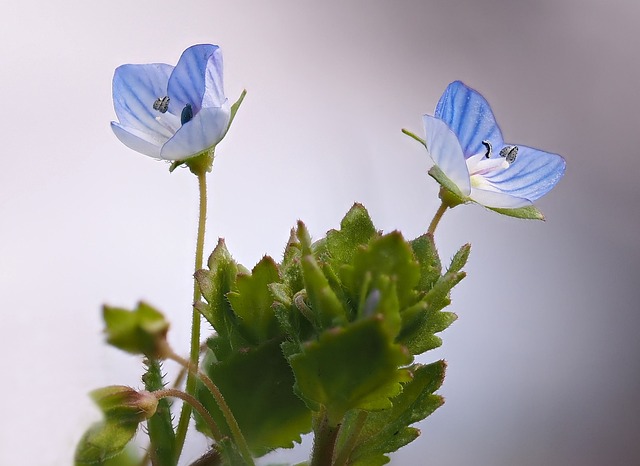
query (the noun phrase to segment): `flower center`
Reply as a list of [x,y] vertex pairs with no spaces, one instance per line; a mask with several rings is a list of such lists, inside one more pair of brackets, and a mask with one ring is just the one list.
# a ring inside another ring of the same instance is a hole
[[486,175],[492,174],[506,169],[514,162],[517,156],[518,150],[518,146],[506,146],[500,150],[500,157],[492,157],[492,147],[491,142],[486,140],[481,143],[486,147],[486,151],[483,153],[476,154],[466,159],[466,162],[469,173],[472,186],[484,189],[494,190],[488,180],[486,180]]

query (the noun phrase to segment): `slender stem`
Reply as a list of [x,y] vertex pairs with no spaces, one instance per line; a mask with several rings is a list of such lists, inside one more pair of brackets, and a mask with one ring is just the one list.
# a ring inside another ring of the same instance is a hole
[[184,401],[195,409],[203,418],[211,430],[213,437],[216,441],[222,441],[223,436],[211,415],[201,403],[193,396],[180,390],[174,389],[164,389],[152,392],[151,393],[158,399],[169,397],[179,398]]
[[[207,205],[206,171],[202,170],[197,174],[199,190],[199,206],[198,229],[196,245],[195,262],[195,271],[202,269]],[[190,346],[190,360],[193,367],[198,367],[200,348],[200,332],[201,320],[199,312],[193,307],[192,314],[192,326]],[[176,433],[176,451],[179,457],[183,447],[187,431],[191,413],[191,404],[185,403],[182,408]],[[196,383],[196,379],[195,375],[190,373],[187,378],[186,388],[186,392],[191,395],[195,394]],[[197,302],[201,296],[199,288],[194,278],[193,299],[193,303]]]
[[[337,453],[335,463],[334,461],[334,466],[340,466],[347,465],[350,456],[355,446],[366,420],[368,416],[368,412],[364,410],[360,410],[357,415],[355,420],[350,427],[347,438]],[[341,428],[341,430],[346,426],[344,424]]]
[[181,357],[168,348],[165,353],[165,357],[174,361],[187,368],[190,374],[199,379],[209,390],[213,396],[227,423],[231,431],[232,436],[241,454],[248,465],[254,465],[253,459],[247,443],[241,431],[237,422],[219,389],[209,377],[196,366],[191,365],[189,361]]
[[333,455],[338,432],[339,432],[339,426],[332,426],[327,416],[325,407],[319,414],[315,424],[314,433],[314,442],[310,466],[331,466],[333,463]]
[[431,222],[428,228],[427,233],[433,235],[438,224],[448,207],[448,205],[443,202],[442,203],[438,209]]

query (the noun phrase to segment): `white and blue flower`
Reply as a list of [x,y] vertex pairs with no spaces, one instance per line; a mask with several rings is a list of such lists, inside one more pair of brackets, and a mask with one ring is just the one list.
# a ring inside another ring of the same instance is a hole
[[537,214],[532,216],[528,215],[537,212],[531,204],[552,189],[564,174],[565,162],[561,156],[522,145],[505,143],[488,102],[477,92],[457,80],[449,85],[437,104],[434,117],[426,114],[423,118],[426,135],[425,145],[436,166],[429,173],[463,203],[472,201],[503,213],[534,218],[538,218]]
[[181,161],[209,151],[223,138],[229,126],[232,112],[223,89],[223,67],[221,51],[217,45],[204,44],[191,46],[184,51],[175,67],[167,64],[126,64],[116,68],[113,80],[113,102],[118,121],[111,122],[111,126],[118,139],[131,149],[157,159],[173,161]]

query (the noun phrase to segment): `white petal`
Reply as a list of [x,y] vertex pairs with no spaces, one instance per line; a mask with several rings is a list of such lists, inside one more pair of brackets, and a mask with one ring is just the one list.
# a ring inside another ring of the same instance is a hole
[[488,207],[510,209],[524,207],[532,204],[526,199],[513,196],[505,193],[475,188],[471,188],[471,193],[469,197],[474,201]]
[[130,148],[145,155],[147,155],[159,159],[161,147],[165,140],[160,141],[151,137],[149,133],[144,132],[134,128],[128,128],[123,126],[116,122],[111,122],[111,128],[120,141]]
[[425,128],[427,149],[434,162],[445,174],[450,179],[455,183],[464,195],[468,195],[471,189],[469,174],[464,156],[459,142],[456,136],[442,120],[428,115],[424,115],[423,120]]
[[174,161],[183,160],[200,153],[216,145],[224,135],[228,125],[230,116],[229,106],[227,105],[221,108],[217,107],[201,109],[199,113],[194,116],[192,120],[186,123],[177,131],[175,135],[166,142],[161,151],[161,158],[165,160],[170,160]]

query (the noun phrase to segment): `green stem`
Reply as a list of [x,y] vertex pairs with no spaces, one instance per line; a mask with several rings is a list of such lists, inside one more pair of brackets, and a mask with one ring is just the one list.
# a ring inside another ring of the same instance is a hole
[[248,465],[254,466],[253,459],[250,450],[237,422],[219,389],[209,377],[196,366],[191,365],[190,362],[168,349],[165,354],[166,358],[170,359],[187,368],[190,374],[199,379],[209,390],[213,396],[229,427],[233,438],[242,456]]
[[339,426],[332,426],[329,421],[325,407],[319,414],[314,427],[314,442],[310,466],[331,466],[333,463],[333,457],[336,440],[339,430]]
[[433,235],[438,224],[446,210],[447,210],[448,206],[445,202],[442,202],[442,203],[433,218],[428,228],[427,233]]
[[151,392],[158,400],[167,397],[179,398],[196,410],[203,418],[209,427],[215,440],[219,442],[224,438],[211,415],[201,403],[193,396],[180,390],[174,389],[164,389],[152,392]]
[[[359,411],[353,424],[351,425],[346,439],[337,453],[334,465],[339,466],[347,465],[351,454],[355,446],[366,420],[368,416],[368,412],[363,410]],[[341,429],[345,427],[344,424]]]
[[[196,245],[195,262],[195,271],[202,269],[207,205],[206,171],[202,170],[197,173],[199,192],[199,206],[198,229]],[[193,307],[192,316],[192,325],[190,351],[190,362],[194,367],[198,367],[199,362],[200,344],[200,332],[201,320],[199,312]],[[182,408],[176,433],[176,451],[179,457],[183,447],[187,431],[191,413],[191,405],[184,403]],[[196,383],[196,378],[194,374],[189,373],[187,378],[186,387],[186,392],[191,395],[195,395]],[[193,299],[193,303],[197,302],[201,296],[199,288],[194,278]]]

